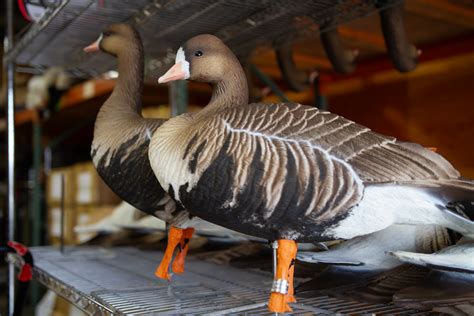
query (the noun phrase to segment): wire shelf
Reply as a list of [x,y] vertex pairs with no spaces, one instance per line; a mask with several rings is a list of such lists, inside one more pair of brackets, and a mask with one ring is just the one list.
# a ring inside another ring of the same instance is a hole
[[[124,247],[107,249],[94,247],[67,247],[64,255],[52,247],[35,247],[30,249],[35,260],[34,277],[43,284],[81,309],[91,315],[144,315],[189,314],[212,315],[235,314],[269,315],[266,305],[272,278],[270,274],[260,271],[236,268],[226,265],[218,265],[190,257],[186,264],[186,272],[182,275],[174,275],[171,283],[156,278],[153,273],[163,253],[151,251],[142,251],[135,248]],[[294,315],[319,313],[324,314],[348,313],[367,314],[377,313],[404,314],[413,314],[417,312],[388,304],[372,304],[321,295],[299,298],[298,303],[292,304]],[[12,255],[9,260],[16,261]]]
[[40,70],[52,66],[64,66],[75,76],[80,77],[94,76],[116,68],[115,60],[103,54],[84,54],[81,49],[94,40],[105,27],[112,23],[127,22],[136,26],[143,38],[146,55],[146,72],[148,77],[155,77],[162,73],[174,60],[174,54],[179,45],[192,36],[203,33],[215,34],[225,40],[239,57],[245,58],[257,47],[263,45],[272,45],[302,37],[314,37],[324,30],[324,26],[343,23],[359,17],[365,16],[391,5],[398,4],[399,0],[386,1],[368,0],[303,0],[296,2],[289,0],[151,0],[109,0],[105,1],[87,0],[64,0],[58,7],[50,9],[40,21],[33,25],[6,56],[5,60],[12,60],[21,65],[27,65]]

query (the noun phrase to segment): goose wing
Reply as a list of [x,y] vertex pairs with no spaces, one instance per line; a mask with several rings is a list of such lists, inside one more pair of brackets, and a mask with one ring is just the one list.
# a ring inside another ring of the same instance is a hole
[[[231,172],[225,171],[231,179],[232,194],[226,203],[232,205],[242,203],[243,199],[239,200],[239,196],[250,190],[265,203],[265,218],[276,217],[280,219],[286,216],[309,216],[318,221],[330,219],[357,204],[362,196],[364,186],[370,184],[418,181],[424,179],[445,179],[458,178],[459,174],[443,157],[416,144],[399,142],[394,137],[387,137],[373,132],[369,129],[337,115],[304,105],[284,103],[286,104],[253,104],[243,107],[224,110],[207,122],[195,136],[193,143],[188,146],[185,155],[194,156],[192,166],[199,168],[195,174],[199,177],[207,168],[224,156],[229,157],[233,163]],[[199,151],[199,158],[192,154]],[[288,215],[290,209],[292,214]]]
[[285,142],[297,146],[310,146],[321,150],[329,155],[332,159],[341,160],[348,164],[351,168],[364,183],[405,182],[412,180],[456,179],[460,176],[459,172],[446,160],[440,155],[417,144],[397,141],[394,137],[389,137],[376,133],[365,127],[338,115],[311,107],[298,104],[251,104],[246,109],[246,113],[239,112],[243,117],[236,118],[228,114],[229,119],[225,124],[230,130],[239,131],[243,134],[264,138],[268,140]]

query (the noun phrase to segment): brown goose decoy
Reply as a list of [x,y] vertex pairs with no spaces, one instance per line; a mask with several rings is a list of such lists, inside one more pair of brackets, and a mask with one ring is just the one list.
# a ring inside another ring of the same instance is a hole
[[395,224],[427,225],[432,224],[446,227],[468,236],[474,234],[474,223],[460,216],[446,206],[451,201],[474,200],[474,183],[460,178],[459,172],[443,157],[417,144],[401,142],[394,138],[378,134],[365,127],[337,115],[308,106],[291,103],[267,104],[260,103],[244,105],[240,102],[243,97],[235,88],[246,86],[244,72],[234,55],[224,43],[212,35],[200,35],[186,42],[178,51],[175,65],[159,79],[160,83],[183,79],[212,83],[214,91],[213,98],[203,110],[191,115],[182,115],[169,120],[156,130],[150,143],[149,155],[151,165],[162,187],[193,214],[222,226],[247,234],[270,240],[278,240],[278,260],[276,277],[269,302],[269,310],[281,313],[290,309],[286,303],[294,301],[291,284],[296,253],[296,242],[310,242],[334,239],[347,239],[376,232]]
[[172,258],[175,248],[180,245],[178,254],[173,263],[172,268],[175,273],[180,273],[184,271],[184,260],[188,249],[187,245],[189,240],[193,236],[192,219],[188,212],[177,206],[175,202],[161,187],[153,173],[148,158],[148,148],[151,136],[165,120],[159,119],[144,119],[141,114],[141,100],[143,85],[144,65],[143,46],[138,32],[130,26],[125,24],[115,24],[106,28],[97,41],[85,48],[86,52],[102,51],[117,58],[119,75],[112,93],[102,106],[95,121],[94,136],[91,151],[93,163],[101,177],[118,196],[138,209],[163,220],[171,225],[168,237],[168,245],[163,259],[155,274],[161,278],[169,279],[168,268]]

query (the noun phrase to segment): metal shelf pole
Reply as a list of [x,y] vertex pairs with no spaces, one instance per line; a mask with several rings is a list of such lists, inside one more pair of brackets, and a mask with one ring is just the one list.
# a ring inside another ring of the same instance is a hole
[[255,76],[270,88],[270,90],[274,93],[280,98],[282,102],[291,102],[285,94],[271,78],[257,68],[255,65],[251,64],[250,67],[251,71],[255,74]]
[[[33,131],[32,135],[33,139],[33,183],[30,206],[31,222],[32,222],[31,229],[30,242],[32,246],[37,246],[43,244],[42,231],[42,223],[44,223],[44,216],[41,197],[43,192],[42,181],[41,179],[43,170],[42,165],[42,146],[41,139],[42,130],[41,123],[38,119],[33,122]],[[36,305],[39,300],[39,287],[37,282],[30,285],[30,296],[32,305]]]
[[31,242],[32,246],[37,246],[42,244],[42,224],[43,222],[41,196],[42,192],[41,181],[41,174],[42,170],[41,163],[42,148],[41,141],[41,123],[36,120],[33,124],[33,173],[34,173],[33,177],[32,199],[31,204],[32,222],[32,235]]
[[179,115],[186,112],[188,100],[187,81],[182,80],[178,81],[172,82],[170,84],[169,91],[170,101],[171,117]]
[[[9,60],[6,65],[7,77],[7,110],[8,160],[8,198],[8,234],[7,236],[8,240],[15,240],[15,222],[16,218],[15,209],[15,145],[15,132],[14,109],[15,103],[14,80],[15,69],[13,61]],[[7,53],[13,48],[13,0],[7,0],[6,17],[6,36],[4,42],[4,52]],[[15,266],[11,263],[9,264],[8,283],[8,314],[13,315],[15,300]]]

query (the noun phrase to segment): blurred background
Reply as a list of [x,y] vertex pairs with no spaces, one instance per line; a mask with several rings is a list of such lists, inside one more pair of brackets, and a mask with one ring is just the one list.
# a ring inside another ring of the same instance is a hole
[[[178,113],[198,110],[209,102],[210,88],[203,84],[189,82],[178,86],[179,100],[173,99],[166,86],[157,84],[157,79],[171,64],[179,44],[192,36],[204,32],[217,34],[227,42],[239,57],[247,72],[252,101],[272,102],[291,101],[320,107],[367,126],[378,132],[434,148],[451,162],[465,177],[474,178],[474,3],[468,0],[407,0],[404,4],[403,22],[407,40],[417,48],[417,64],[411,69],[397,70],[387,50],[378,12],[381,8],[399,5],[401,1],[303,1],[290,6],[283,1],[14,1],[14,48],[7,54],[2,51],[2,63],[14,62],[16,150],[16,240],[30,246],[59,245],[62,232],[65,245],[131,245],[153,249],[165,249],[165,224],[156,219],[144,217],[142,213],[123,203],[101,180],[89,159],[95,116],[113,88],[117,74],[114,60],[102,53],[86,57],[80,49],[97,38],[105,26],[111,23],[126,21],[135,25],[144,39],[146,58],[146,84],[143,96],[143,116],[166,118]],[[4,70],[1,80],[0,137],[0,237],[5,241],[7,228],[7,159],[6,79]],[[344,53],[352,54],[344,69],[336,71],[321,38],[321,31],[326,31]],[[222,251],[221,246],[207,245],[207,238],[202,236],[192,245],[196,252]],[[53,305],[54,315],[70,315],[74,308],[58,298]],[[6,36],[6,1],[0,1],[0,36]],[[29,303],[38,302],[45,290],[36,286]],[[6,273],[0,273],[0,292],[6,293]],[[265,250],[248,247],[248,257]],[[4,310],[5,298],[2,294],[0,310]],[[261,268],[270,270],[270,262]],[[7,271],[3,261],[0,270]]]

